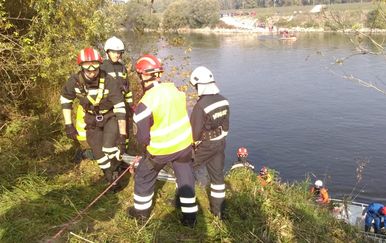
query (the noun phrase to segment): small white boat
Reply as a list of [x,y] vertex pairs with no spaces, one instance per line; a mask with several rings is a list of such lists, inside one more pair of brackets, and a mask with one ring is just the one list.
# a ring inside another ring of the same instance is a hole
[[333,216],[338,219],[343,221],[357,228],[362,233],[367,237],[376,242],[382,243],[386,243],[386,235],[382,234],[376,234],[372,232],[365,232],[364,229],[365,221],[364,221],[368,204],[356,202],[351,202],[338,199],[330,199],[333,204]]

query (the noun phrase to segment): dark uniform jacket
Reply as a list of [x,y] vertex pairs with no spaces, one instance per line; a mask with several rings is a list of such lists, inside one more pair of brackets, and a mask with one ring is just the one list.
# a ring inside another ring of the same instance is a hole
[[[116,82],[109,76],[101,70],[99,74],[95,80],[90,84],[84,81],[85,79],[80,72],[71,76],[64,86],[62,90],[61,99],[62,109],[72,109],[72,104],[74,99],[78,97],[80,105],[84,108],[86,113],[95,115],[98,114],[105,114],[108,112],[114,112],[118,120],[124,120],[126,113],[124,107],[124,101],[118,82]],[[87,97],[88,94],[92,99],[97,100],[98,95],[100,88],[99,81],[101,77],[104,77],[104,83],[103,96],[100,100],[98,107],[94,106]]]
[[229,104],[226,98],[219,94],[212,95],[202,95],[197,102],[193,109],[190,120],[191,122],[193,134],[193,141],[219,140],[223,138],[227,135],[229,128]]
[[102,65],[101,68],[103,70],[110,76],[119,81],[120,88],[125,97],[125,100],[130,106],[133,102],[131,89],[130,91],[130,83],[128,77],[128,73],[126,68],[124,64],[120,62],[113,63],[110,59],[105,59],[107,60],[104,60]]

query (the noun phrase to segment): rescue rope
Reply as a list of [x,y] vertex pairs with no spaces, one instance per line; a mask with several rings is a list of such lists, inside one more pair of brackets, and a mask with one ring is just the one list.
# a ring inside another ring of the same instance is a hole
[[[46,242],[52,243],[55,240],[59,238],[67,228],[75,223],[84,213],[102,197],[106,192],[110,190],[110,188],[114,186],[128,171],[132,169],[131,165],[125,169],[106,189],[101,193],[87,206],[74,217],[69,221],[65,224],[63,226],[51,239]],[[132,165],[139,161],[141,157],[140,156],[136,156],[132,161]]]

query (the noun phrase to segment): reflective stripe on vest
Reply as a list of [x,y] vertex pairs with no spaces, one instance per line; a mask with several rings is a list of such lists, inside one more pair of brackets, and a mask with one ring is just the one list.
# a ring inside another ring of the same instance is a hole
[[82,106],[80,105],[78,105],[76,113],[76,121],[75,126],[78,133],[77,137],[78,141],[86,141],[86,128],[85,130],[86,124],[84,120],[85,112]]
[[106,73],[114,78],[120,77],[124,79],[127,77],[126,73],[120,72],[115,73],[117,72],[110,72],[108,73]]
[[182,150],[191,145],[193,141],[192,136],[192,131],[186,107],[186,101],[185,94],[177,90],[173,83],[162,83],[159,85],[154,87],[146,92],[140,102],[141,102],[151,110],[153,117],[153,124],[150,130],[150,143],[147,147],[147,151],[152,155],[165,155],[174,153]]

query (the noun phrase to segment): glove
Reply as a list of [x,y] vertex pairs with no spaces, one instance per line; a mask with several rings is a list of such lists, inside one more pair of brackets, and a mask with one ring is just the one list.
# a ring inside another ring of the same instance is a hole
[[126,135],[124,135],[120,134],[118,141],[118,148],[120,152],[121,155],[126,153]]
[[65,131],[68,138],[75,140],[77,140],[77,137],[78,133],[74,126],[72,125],[74,124],[68,124],[66,125],[65,126]]

